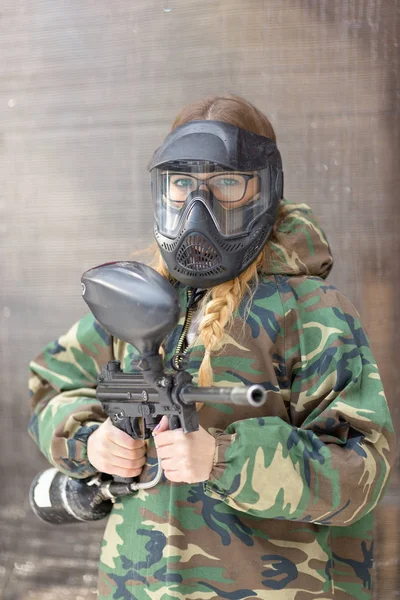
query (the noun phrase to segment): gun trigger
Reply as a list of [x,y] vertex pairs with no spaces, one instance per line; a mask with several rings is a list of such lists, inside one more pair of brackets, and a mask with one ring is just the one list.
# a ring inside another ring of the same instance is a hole
[[141,426],[141,417],[136,417],[133,419],[132,428],[132,432],[134,439],[144,439],[144,425]]
[[142,417],[136,417],[134,422],[135,434],[137,437],[137,439],[141,439],[146,440],[150,438],[152,433],[152,429],[148,427],[146,421],[147,420]]

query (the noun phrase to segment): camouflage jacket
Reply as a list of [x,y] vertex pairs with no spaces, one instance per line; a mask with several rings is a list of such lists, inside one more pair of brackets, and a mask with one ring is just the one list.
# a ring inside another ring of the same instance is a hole
[[[258,409],[215,405],[202,407],[199,414],[200,424],[216,438],[216,453],[209,481],[196,484],[174,484],[165,479],[157,486],[116,501],[107,525],[101,551],[99,594],[100,599],[221,599],[240,600],[251,598],[274,600],[370,599],[373,550],[373,510],[385,490],[394,456],[394,433],[378,370],[356,310],[336,288],[324,282],[332,264],[328,244],[307,206],[285,203],[286,215],[271,246],[273,273],[261,277],[249,308],[245,299],[224,337],[222,347],[212,357],[215,385],[262,384],[268,392],[267,404]],[[105,417],[95,396],[96,378],[103,364],[116,357],[128,372],[137,354],[133,346],[110,337],[89,314],[31,363],[33,404],[30,433],[50,462],[65,473],[84,478],[94,472],[86,456],[86,439]],[[183,317],[164,343],[167,360],[173,356],[184,323],[187,301],[185,288],[178,288]],[[197,338],[189,349],[189,370],[195,377],[205,349]],[[156,468],[155,444],[150,439],[143,481],[153,478]]]

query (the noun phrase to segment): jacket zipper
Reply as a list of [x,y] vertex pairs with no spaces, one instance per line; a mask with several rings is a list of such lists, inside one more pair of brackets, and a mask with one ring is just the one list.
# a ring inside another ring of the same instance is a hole
[[178,370],[181,368],[182,356],[188,349],[183,350],[183,346],[185,342],[186,338],[191,322],[194,310],[194,308],[189,304],[193,294],[193,289],[189,289],[187,293],[187,308],[183,328],[177,344],[175,352],[171,362],[174,368]]

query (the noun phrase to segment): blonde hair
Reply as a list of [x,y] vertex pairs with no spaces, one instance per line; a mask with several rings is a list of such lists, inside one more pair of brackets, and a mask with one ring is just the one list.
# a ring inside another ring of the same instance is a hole
[[[255,289],[258,279],[258,272],[266,272],[269,260],[269,246],[268,241],[259,255],[238,277],[209,289],[202,301],[204,315],[199,326],[199,334],[205,348],[205,354],[200,367],[198,386],[211,386],[213,382],[213,375],[210,356],[215,349],[220,346],[225,331],[246,294],[251,297],[251,287]],[[267,117],[250,103],[242,98],[234,95],[207,97],[191,104],[182,109],[174,120],[171,130],[187,122],[194,120],[215,120],[227,122],[236,126],[270,138],[276,141],[275,133],[272,126]],[[167,278],[172,278],[157,247],[157,261],[154,267],[162,275]],[[282,215],[278,214],[277,223]],[[270,237],[269,242],[274,238]]]

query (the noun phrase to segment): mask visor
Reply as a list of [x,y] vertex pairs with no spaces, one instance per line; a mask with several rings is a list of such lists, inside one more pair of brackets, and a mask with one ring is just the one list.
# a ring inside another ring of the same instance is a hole
[[175,237],[190,213],[194,202],[201,202],[207,210],[220,233],[227,237],[246,233],[255,219],[268,210],[272,202],[271,193],[275,170],[270,165],[263,169],[251,171],[239,171],[227,170],[217,164],[198,161],[193,164],[171,165],[162,166],[152,170],[152,192],[156,219],[160,232],[169,237]]

